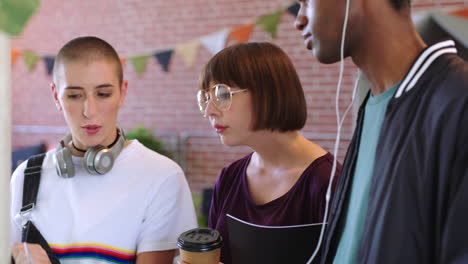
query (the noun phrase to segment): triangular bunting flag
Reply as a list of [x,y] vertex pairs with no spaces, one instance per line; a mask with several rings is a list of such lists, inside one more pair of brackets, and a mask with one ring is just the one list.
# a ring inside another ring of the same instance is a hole
[[16,60],[20,54],[20,52],[18,50],[14,49],[12,49],[11,52],[11,65],[13,65],[16,61]]
[[154,56],[159,64],[160,64],[164,72],[168,72],[169,66],[172,56],[174,50],[165,50],[167,51],[163,51],[155,53]]
[[465,9],[457,10],[450,13],[450,14],[466,18],[467,20],[468,18],[468,8]]
[[187,43],[181,44],[176,47],[176,52],[184,61],[187,67],[190,68],[192,67],[198,54],[198,51],[200,43],[198,40],[194,40]]
[[277,31],[277,27],[281,17],[282,11],[283,10],[279,10],[275,12],[274,13],[262,16],[257,19],[256,23],[262,26],[266,32],[270,33],[270,34],[273,39],[276,38]]
[[299,3],[295,3],[293,4],[288,7],[287,7],[286,11],[296,17],[297,17],[298,13],[300,9],[300,5]]
[[234,40],[240,43],[245,42],[247,42],[250,38],[250,36],[253,30],[254,24],[245,24],[247,25],[243,25],[232,30],[229,35],[229,38]]
[[14,0],[0,0],[0,29],[10,35],[14,36],[19,35],[29,19],[39,6],[39,0],[20,0],[22,1]]
[[52,74],[55,58],[56,57],[50,56],[44,56],[43,59],[46,67],[47,73],[50,76]]
[[140,76],[145,72],[147,64],[147,61],[150,56],[144,55],[142,56],[138,56],[129,58],[132,64],[135,69],[136,73]]
[[229,34],[229,30],[225,29],[200,38],[200,41],[203,46],[213,55],[217,53],[221,50],[226,46],[226,41]]
[[33,71],[39,58],[40,58],[38,55],[31,51],[23,51],[22,55],[25,63],[29,72]]

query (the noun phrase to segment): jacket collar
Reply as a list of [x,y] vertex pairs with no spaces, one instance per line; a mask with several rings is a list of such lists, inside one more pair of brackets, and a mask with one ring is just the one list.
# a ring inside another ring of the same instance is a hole
[[437,43],[425,49],[418,57],[399,86],[396,92],[394,97],[397,98],[401,97],[402,95],[411,90],[433,62],[439,57],[444,54],[451,53],[457,53],[455,46],[455,42],[452,40],[447,40],[442,42]]

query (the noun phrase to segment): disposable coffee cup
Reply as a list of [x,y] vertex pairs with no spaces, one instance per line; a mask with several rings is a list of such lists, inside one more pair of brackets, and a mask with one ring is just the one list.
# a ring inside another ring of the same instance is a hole
[[221,236],[218,231],[208,228],[196,228],[187,231],[181,234],[178,239],[177,243],[180,250],[180,259],[187,263],[194,264],[218,264],[220,260],[220,255],[222,243],[223,241]]

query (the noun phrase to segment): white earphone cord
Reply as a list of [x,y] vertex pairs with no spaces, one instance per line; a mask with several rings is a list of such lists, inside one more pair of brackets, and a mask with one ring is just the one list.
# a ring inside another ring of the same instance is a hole
[[326,203],[324,215],[319,240],[315,249],[311,257],[306,264],[311,264],[317,255],[320,249],[324,234],[327,222],[331,192],[332,186],[336,171],[338,150],[340,141],[341,131],[342,125],[345,118],[349,110],[353,104],[357,88],[359,81],[359,75],[356,81],[353,89],[352,100],[345,112],[342,119],[340,119],[339,108],[339,98],[344,69],[344,46],[349,13],[349,4],[350,0],[346,0],[346,5],[345,16],[343,25],[341,45],[340,50],[340,69],[339,80],[337,86],[336,96],[335,101],[335,109],[337,121],[337,132],[334,147],[334,157],[333,164],[326,195]]
[[35,264],[35,262],[31,256],[29,250],[28,246],[26,242],[23,242],[23,246],[25,253],[28,263],[29,264]]

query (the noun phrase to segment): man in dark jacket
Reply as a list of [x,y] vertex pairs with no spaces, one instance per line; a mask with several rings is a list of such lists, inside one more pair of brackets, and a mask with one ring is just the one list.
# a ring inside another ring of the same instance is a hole
[[[371,90],[360,109],[356,129],[348,150],[331,207],[330,217],[325,239],[322,248],[322,263],[468,263],[468,201],[468,123],[468,64],[456,55],[455,43],[451,39],[428,47],[417,33],[412,23],[409,0],[350,0],[348,11],[344,0],[303,0],[295,25],[302,33],[306,45],[322,63],[333,63],[341,60],[340,51],[343,26],[347,26],[343,57],[350,57],[370,82]],[[344,24],[346,11],[349,12],[348,21]]]

